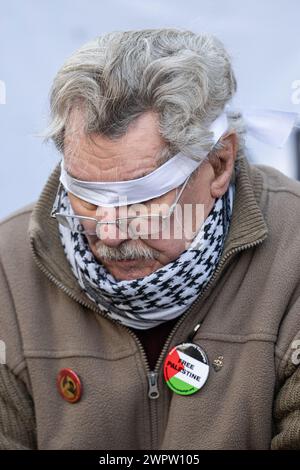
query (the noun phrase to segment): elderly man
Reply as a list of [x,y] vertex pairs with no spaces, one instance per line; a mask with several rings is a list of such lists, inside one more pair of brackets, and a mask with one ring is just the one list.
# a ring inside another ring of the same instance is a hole
[[6,363],[0,366],[0,447],[4,449],[267,449],[300,448],[300,373],[299,369],[300,321],[300,185],[271,167],[251,165],[247,160],[244,138],[245,128],[242,114],[225,109],[236,91],[236,82],[228,54],[214,36],[170,29],[118,32],[109,33],[82,47],[64,64],[54,80],[51,97],[52,118],[47,133],[62,154],[62,160],[48,180],[38,201],[3,220],[0,229],[0,336],[6,347]]

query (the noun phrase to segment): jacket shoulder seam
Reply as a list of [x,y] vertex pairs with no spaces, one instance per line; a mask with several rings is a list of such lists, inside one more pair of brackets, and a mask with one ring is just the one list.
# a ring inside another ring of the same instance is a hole
[[269,192],[273,192],[276,193],[283,192],[291,194],[297,197],[298,198],[300,198],[300,192],[298,193],[294,191],[291,189],[284,187],[274,188],[276,187],[268,187],[265,189]]

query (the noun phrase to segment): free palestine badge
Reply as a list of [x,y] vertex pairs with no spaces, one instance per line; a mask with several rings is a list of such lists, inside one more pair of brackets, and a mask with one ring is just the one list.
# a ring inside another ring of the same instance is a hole
[[165,360],[164,367],[164,377],[167,384],[172,391],[181,395],[190,395],[195,393],[202,388],[208,378],[209,370],[209,365],[207,356],[203,349],[194,343],[182,343],[182,344],[175,346],[168,354]]

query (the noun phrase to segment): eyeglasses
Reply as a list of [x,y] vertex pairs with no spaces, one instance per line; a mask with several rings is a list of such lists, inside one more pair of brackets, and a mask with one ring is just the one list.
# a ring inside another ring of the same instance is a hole
[[81,233],[89,235],[97,235],[99,239],[104,238],[101,234],[101,228],[113,225],[118,228],[120,232],[125,233],[131,238],[137,238],[141,236],[157,235],[170,227],[169,222],[172,215],[188,182],[190,175],[184,182],[178,194],[178,188],[176,191],[176,196],[174,201],[169,208],[167,214],[150,214],[148,208],[145,204],[141,204],[129,206],[128,213],[136,211],[141,212],[147,212],[146,214],[132,215],[128,217],[117,218],[112,221],[99,221],[96,217],[91,217],[67,214],[57,212],[61,202],[63,185],[60,182],[53,207],[51,213],[51,217],[56,219],[60,224],[76,233]]

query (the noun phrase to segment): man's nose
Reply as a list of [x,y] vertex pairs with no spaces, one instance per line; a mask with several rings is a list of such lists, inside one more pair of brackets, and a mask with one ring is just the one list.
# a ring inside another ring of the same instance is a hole
[[122,231],[118,226],[117,219],[122,216],[119,210],[114,207],[106,207],[104,208],[102,207],[97,209],[97,218],[101,223],[97,225],[97,235],[100,240],[106,245],[112,247],[116,247],[120,245],[124,240],[128,240],[129,238],[126,231]]

